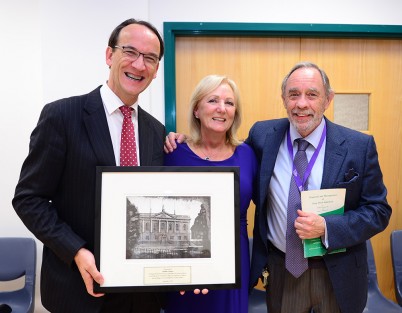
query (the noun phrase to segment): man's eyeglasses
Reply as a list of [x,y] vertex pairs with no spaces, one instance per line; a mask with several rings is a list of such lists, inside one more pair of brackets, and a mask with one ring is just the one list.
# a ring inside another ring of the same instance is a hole
[[136,61],[140,56],[141,55],[143,56],[143,60],[145,64],[149,66],[154,67],[159,63],[159,59],[156,55],[150,54],[145,54],[140,52],[134,48],[133,47],[125,46],[121,46],[115,45],[114,48],[116,48],[121,49],[125,56],[129,58],[132,62]]

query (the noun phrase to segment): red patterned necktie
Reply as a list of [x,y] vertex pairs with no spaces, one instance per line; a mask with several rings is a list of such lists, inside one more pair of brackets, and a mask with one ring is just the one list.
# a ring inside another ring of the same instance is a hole
[[[288,203],[287,220],[286,243],[286,253],[285,257],[286,269],[296,278],[300,277],[308,268],[308,260],[304,256],[303,244],[296,232],[294,225],[295,220],[298,216],[297,209],[301,209],[301,201],[300,192],[292,175],[289,193]],[[308,141],[300,139],[297,139],[298,145],[298,150],[294,158],[294,164],[300,178],[303,179],[308,163],[307,157],[305,151],[309,145]],[[306,185],[304,190],[308,190]]]
[[137,166],[138,164],[137,157],[135,136],[131,113],[134,110],[130,107],[122,106],[118,109],[120,109],[124,117],[123,122],[121,135],[120,154],[120,166]]

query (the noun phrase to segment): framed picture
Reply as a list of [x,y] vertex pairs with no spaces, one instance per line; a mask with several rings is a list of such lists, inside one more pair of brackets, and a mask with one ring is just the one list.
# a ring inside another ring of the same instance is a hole
[[104,277],[104,285],[95,284],[94,288],[95,292],[166,291],[171,290],[192,290],[196,288],[221,289],[240,288],[240,250],[239,167],[138,167],[97,167],[96,182],[96,209],[95,258],[98,269]]

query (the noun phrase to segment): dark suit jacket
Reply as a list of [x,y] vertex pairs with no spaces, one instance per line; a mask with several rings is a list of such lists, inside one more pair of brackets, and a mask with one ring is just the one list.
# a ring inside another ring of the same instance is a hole
[[[43,305],[52,312],[98,312],[104,298],[94,298],[87,293],[82,279],[73,259],[78,250],[82,247],[94,251],[95,176],[97,166],[115,166],[116,164],[104,108],[98,88],[88,94],[59,100],[46,105],[43,109],[38,123],[31,136],[29,153],[23,164],[19,181],[16,187],[13,205],[17,213],[28,228],[44,245],[41,275],[41,293]],[[139,107],[138,111],[140,155],[141,166],[163,166],[163,145],[166,131],[163,125],[153,117]]]
[[[386,197],[387,192],[383,182],[375,144],[373,137],[368,135],[339,126],[326,120],[327,126],[325,157],[321,189],[336,188],[346,188],[345,211],[344,215],[325,216],[326,221],[330,251],[340,248],[347,248],[345,253],[328,254],[323,257],[342,313],[351,313],[362,312],[366,304],[367,292],[367,261],[366,240],[385,229],[388,224],[391,213],[391,209],[387,202]],[[246,141],[254,150],[261,165],[258,182],[254,228],[250,288],[256,284],[268,257],[267,240],[267,192],[280,145],[289,127],[288,119],[275,120],[258,122],[253,125]]]

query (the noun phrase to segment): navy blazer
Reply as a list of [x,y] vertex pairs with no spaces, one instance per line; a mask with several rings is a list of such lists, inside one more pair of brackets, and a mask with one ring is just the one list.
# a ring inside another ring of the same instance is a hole
[[[385,229],[388,224],[392,211],[386,200],[387,191],[384,185],[375,144],[373,137],[335,124],[326,119],[327,130],[325,156],[321,189],[336,188],[346,188],[345,211],[344,215],[325,216],[328,235],[329,251],[341,248],[346,248],[346,253],[325,254],[324,260],[342,313],[351,313],[362,312],[366,304],[368,283],[367,282],[367,259],[366,240]],[[256,208],[253,235],[253,245],[250,284],[250,289],[256,284],[268,257],[267,238],[267,193],[280,145],[289,127],[289,119],[274,120],[257,122],[253,126],[246,141],[254,150],[261,165],[255,202]]]
[[[28,228],[44,245],[41,275],[41,293],[43,305],[52,312],[98,312],[104,298],[94,298],[87,293],[83,281],[74,261],[74,256],[82,246],[94,252],[94,238],[96,166],[116,166],[115,157],[99,87],[88,94],[59,100],[46,105],[42,111],[37,126],[33,131],[30,140],[29,154],[23,164],[19,181],[16,187],[13,205],[17,213]],[[162,166],[164,157],[163,148],[166,133],[165,128],[161,123],[138,106],[139,147],[141,166]]]

